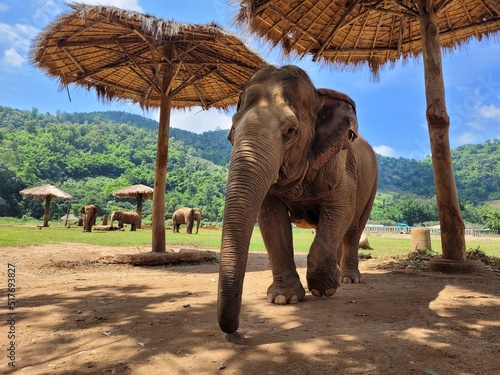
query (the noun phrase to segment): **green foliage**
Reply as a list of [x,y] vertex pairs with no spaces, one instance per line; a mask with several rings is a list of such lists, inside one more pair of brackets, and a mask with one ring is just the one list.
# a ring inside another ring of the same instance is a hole
[[485,226],[485,227],[500,233],[500,206],[495,206],[487,204],[480,206],[477,210]]
[[[0,106],[0,216],[29,216],[40,218],[43,214],[43,201],[29,198],[22,198],[18,193],[21,189],[47,183],[56,185],[74,196],[73,201],[53,201],[51,205],[51,220],[65,214],[70,203],[72,213],[77,214],[80,206],[91,203],[98,205],[101,215],[116,209],[135,210],[136,200],[115,199],[112,195],[113,191],[126,186],[141,183],[153,187],[158,125],[154,120],[124,112],[109,112],[41,114],[36,108],[25,111]],[[174,210],[182,206],[199,207],[203,213],[203,222],[221,222],[223,214],[228,164],[231,152],[226,129],[196,134],[188,131],[172,128],[170,136],[165,216],[170,219]],[[370,220],[385,223],[403,221],[409,224],[437,220],[431,159],[419,161],[400,158],[390,158],[377,155],[379,174],[378,192]],[[500,199],[500,141],[494,140],[480,145],[464,146],[452,151],[458,188],[465,220],[476,224],[482,219],[475,206],[486,199]],[[143,213],[146,223],[151,212],[151,199],[143,202]]]
[[385,157],[377,154],[377,161],[379,172],[378,191],[389,191],[401,193],[410,193],[416,195],[427,197],[432,197],[435,193],[432,166],[428,163],[424,161],[420,162],[415,160],[401,158],[395,158]]
[[25,186],[20,178],[19,178],[12,169],[2,162],[0,162],[0,216],[4,216],[21,217],[22,215],[21,197],[18,192],[26,187]]
[[455,169],[455,174],[459,196],[462,200],[471,202],[477,204],[483,201],[500,199],[500,139],[495,139],[479,145],[464,145],[452,151],[452,158]]
[[391,194],[387,194],[377,193],[376,199],[373,206],[370,218],[372,221],[383,222],[387,219],[397,222],[404,222],[411,226],[428,221],[433,221],[438,220],[437,205],[436,207],[435,199],[428,199],[416,198],[409,195]]
[[[39,114],[37,110],[21,111],[0,106],[0,147],[7,151],[0,158],[5,168],[0,169],[0,177],[4,176],[6,182],[16,178],[20,184],[9,183],[10,192],[0,191],[0,216],[19,216],[24,213],[39,219],[43,213],[42,201],[26,198],[21,201],[25,205],[16,211],[11,198],[12,194],[20,201],[19,190],[27,186],[35,186],[49,181],[74,196],[70,212],[77,215],[81,206],[92,203],[100,207],[99,215],[109,214],[116,209],[135,210],[136,200],[115,199],[112,195],[113,191],[126,186],[140,183],[153,187],[157,139],[157,122],[123,112],[59,113],[55,116]],[[180,206],[197,206],[203,211],[203,221],[221,221],[230,148],[230,144],[226,138],[226,131],[207,132],[206,136],[171,128],[167,184],[166,213],[167,218]],[[51,219],[55,219],[66,212],[69,202],[54,201],[51,205]],[[146,218],[151,213],[151,200],[143,202],[143,214]]]

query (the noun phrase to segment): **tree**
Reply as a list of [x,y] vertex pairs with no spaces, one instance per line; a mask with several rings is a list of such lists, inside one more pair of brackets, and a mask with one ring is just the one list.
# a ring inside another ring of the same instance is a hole
[[500,206],[495,206],[487,204],[478,207],[478,212],[485,226],[490,229],[500,234]]
[[6,164],[0,162],[0,181],[3,181],[0,185],[0,216],[22,217],[22,204],[21,206],[22,197],[18,192],[26,187],[23,183],[21,179],[17,176],[13,170],[9,168]]

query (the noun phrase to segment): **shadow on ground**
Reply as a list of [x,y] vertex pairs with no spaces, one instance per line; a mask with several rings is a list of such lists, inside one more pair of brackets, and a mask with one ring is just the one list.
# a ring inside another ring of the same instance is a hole
[[[500,278],[492,273],[476,275],[444,275],[426,272],[364,270],[362,284],[342,286],[332,298],[314,298],[309,293],[304,301],[296,305],[276,306],[265,302],[265,291],[271,280],[266,255],[250,253],[239,332],[246,338],[237,344],[228,342],[217,326],[216,300],[218,264],[169,267],[139,267],[98,264],[84,258],[64,263],[48,259],[39,268],[29,269],[29,262],[18,261],[21,272],[18,309],[16,373],[37,374],[250,374],[384,374],[433,373],[495,374],[500,348]],[[302,280],[305,283],[305,256],[298,255],[297,262]],[[8,369],[3,362],[0,372]]]

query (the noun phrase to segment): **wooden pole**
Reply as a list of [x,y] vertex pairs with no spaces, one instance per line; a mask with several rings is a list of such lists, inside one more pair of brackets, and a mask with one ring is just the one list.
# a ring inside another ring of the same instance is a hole
[[44,216],[43,227],[49,227],[50,206],[51,201],[51,197],[50,195],[46,197],[45,202]]
[[[442,248],[442,259],[454,262],[463,263],[466,258],[465,227],[461,215],[457,191],[452,164],[449,136],[449,129],[450,121],[446,109],[444,83],[442,68],[441,48],[439,38],[439,29],[436,15],[433,9],[433,1],[425,0],[418,0],[417,4],[420,12],[420,25],[422,36],[422,41],[426,99],[427,105],[426,115],[429,129],[433,169],[436,192],[437,205],[439,214]],[[433,269],[441,270],[438,261]],[[449,262],[447,262],[446,272],[449,272]],[[459,265],[460,270],[463,270],[463,265]]]
[[138,225],[138,229],[140,229],[142,226],[142,208],[143,194],[140,194],[140,192],[137,196],[137,212],[139,219]]
[[[160,112],[157,151],[155,172],[152,215],[152,252],[166,252],[165,224],[164,203],[165,202],[166,182],[167,165],[168,157],[168,146],[171,104],[170,93],[167,92],[174,74],[174,68],[169,64],[162,66],[163,70],[162,79],[162,94]],[[170,42],[164,51],[168,62],[172,60],[173,48]]]

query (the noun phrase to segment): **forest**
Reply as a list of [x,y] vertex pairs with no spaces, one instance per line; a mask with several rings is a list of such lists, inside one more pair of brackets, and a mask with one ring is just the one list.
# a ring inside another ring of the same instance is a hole
[[[51,207],[51,221],[65,215],[70,203],[72,213],[77,214],[81,205],[92,204],[99,206],[100,214],[108,214],[115,209],[135,209],[135,201],[113,198],[112,191],[134,184],[153,186],[158,123],[154,120],[124,112],[110,111],[106,112],[41,114],[35,107],[30,111],[0,106],[0,216],[40,218],[43,214],[43,201],[20,196],[19,191],[25,188],[50,183],[74,196],[72,201],[53,201]],[[200,134],[178,129],[173,124],[170,133],[165,213],[168,219],[176,208],[184,206],[198,207],[203,211],[203,222],[217,223],[222,221],[227,173],[231,147],[227,139],[227,130],[216,130]],[[421,161],[377,155],[379,171],[378,193],[370,218],[371,222],[390,224],[404,221],[410,225],[438,221],[431,161],[429,157]],[[465,145],[451,151],[463,217],[467,223],[481,224],[496,229],[500,228],[500,207],[483,203],[500,199],[500,141],[496,139],[477,145]],[[145,200],[143,210],[146,222],[151,213],[151,200]]]

